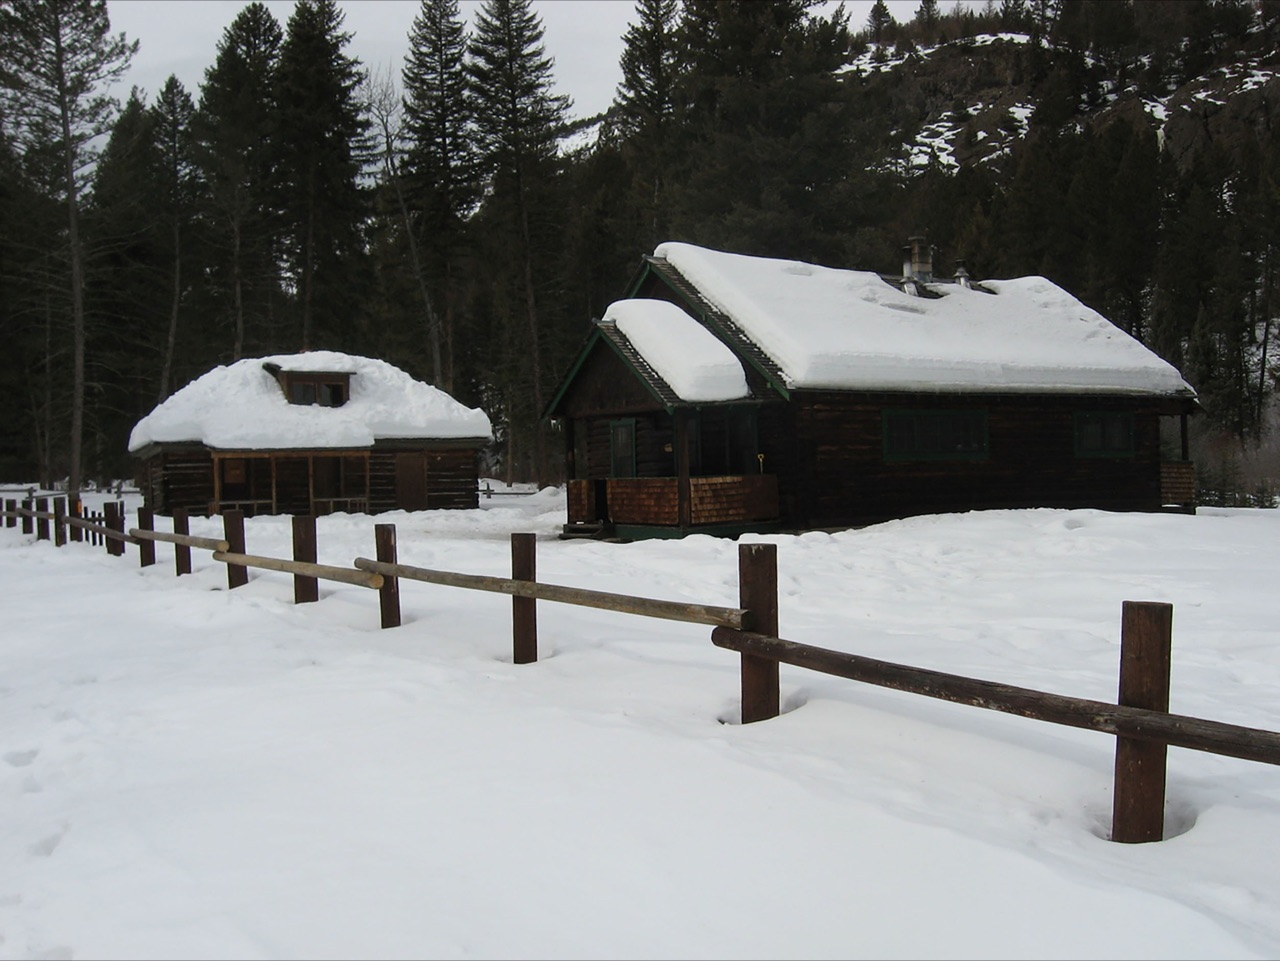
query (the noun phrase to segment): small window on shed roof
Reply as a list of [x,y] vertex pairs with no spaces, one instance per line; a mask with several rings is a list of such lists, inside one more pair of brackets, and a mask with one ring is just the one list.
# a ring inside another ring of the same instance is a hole
[[342,407],[350,396],[350,372],[298,371],[288,371],[264,365],[276,377],[289,403],[306,406],[315,405],[327,407]]

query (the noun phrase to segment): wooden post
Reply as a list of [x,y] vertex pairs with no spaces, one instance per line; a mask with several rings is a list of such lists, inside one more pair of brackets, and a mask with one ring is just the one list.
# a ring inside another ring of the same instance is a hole
[[[36,532],[37,540],[50,540],[50,530],[48,520],[44,518],[37,518],[36,523]],[[38,512],[47,513],[49,509],[48,498],[38,498],[35,502],[35,508]]]
[[[139,545],[140,566],[145,567],[154,565],[156,561],[155,542],[147,539],[141,539]],[[145,507],[140,507],[137,512],[138,528],[145,531],[154,531],[154,514],[152,509]]]
[[[740,607],[750,612],[749,629],[755,632],[776,637],[778,632],[777,567],[776,544],[740,544],[739,552]],[[777,660],[743,653],[741,659],[742,724],[778,717],[780,711],[779,665]]]
[[[77,499],[68,503],[68,516],[73,518],[82,519],[84,515],[81,501],[78,497]],[[84,536],[84,531],[77,526],[70,525],[69,537],[71,541],[78,543],[83,542]]]
[[[538,658],[537,619],[536,598],[514,596],[512,600],[513,626],[513,661],[517,664],[534,663]],[[532,533],[511,533],[512,580],[536,581],[536,535]]]
[[[379,590],[379,597],[381,620],[381,626],[383,629],[401,626],[401,614],[398,587],[398,578],[393,576],[384,576],[383,586]],[[376,557],[379,562],[397,564],[396,528],[394,524],[375,524]]]
[[53,503],[54,523],[54,538],[55,546],[60,547],[65,546],[67,538],[66,511],[66,498],[55,498]]
[[[191,551],[189,546],[175,543],[175,577],[191,573]],[[189,516],[187,508],[174,508],[172,513],[174,534],[189,535]]]
[[4,504],[6,513],[5,524],[5,528],[14,528],[17,524],[17,517],[15,512],[19,503],[14,499],[5,499]]
[[[295,515],[292,519],[293,553],[294,560],[315,563],[317,558],[316,520],[314,515]],[[294,574],[294,592],[296,604],[318,601],[318,581],[316,577],[299,574]]]
[[[229,546],[229,553],[246,554],[245,543],[244,516],[243,511],[234,509],[223,512],[224,524],[224,538]],[[248,570],[245,566],[227,563],[228,588],[233,589],[248,583]]]
[[[25,535],[34,533],[34,526],[33,519],[29,516],[23,515],[21,523],[21,532]],[[29,510],[34,510],[34,499],[29,496],[22,501],[23,508]]]
[[[1123,605],[1118,704],[1168,713],[1170,693],[1172,605],[1166,603],[1125,601]],[[1163,839],[1167,744],[1118,736],[1116,742],[1115,775],[1111,840],[1126,843],[1157,841]]]
[[[123,532],[123,524],[122,504],[109,501],[103,504],[104,520],[104,525],[112,530]],[[103,536],[103,540],[107,553],[112,556],[118,556],[124,554],[123,543],[114,538]]]

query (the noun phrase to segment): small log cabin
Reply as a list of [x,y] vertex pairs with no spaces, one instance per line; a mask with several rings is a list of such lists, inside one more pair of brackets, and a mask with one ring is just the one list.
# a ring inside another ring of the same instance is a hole
[[680,243],[665,243],[643,260],[627,291],[597,321],[545,412],[565,435],[569,514],[563,536],[642,537],[846,527],[916,514],[998,508],[1061,507],[1133,511],[1194,510],[1195,474],[1188,457],[1187,418],[1198,409],[1196,395],[1175,368],[1066,292],[1040,276],[977,283],[959,266],[952,280],[933,277],[931,249],[917,236],[905,250],[901,277],[721,252]]
[[280,514],[376,513],[396,509],[475,508],[478,503],[478,457],[492,435],[488,417],[383,361],[328,350],[241,360],[208,372],[170,396],[134,427],[128,448],[138,460],[137,483],[147,506],[162,514],[182,507],[195,514],[218,514],[227,509],[242,509],[247,515]]

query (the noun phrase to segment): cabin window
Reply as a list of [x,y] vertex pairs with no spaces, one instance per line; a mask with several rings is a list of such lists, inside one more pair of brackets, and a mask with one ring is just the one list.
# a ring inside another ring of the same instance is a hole
[[988,457],[988,431],[986,410],[887,410],[882,415],[884,454],[886,460],[982,460]]
[[307,406],[318,405],[325,407],[339,407],[345,404],[347,397],[347,385],[339,381],[304,380],[290,379],[288,383],[287,396],[291,404]]
[[1126,412],[1078,412],[1075,417],[1075,443],[1076,455],[1080,457],[1125,457],[1134,455],[1133,416]]
[[611,477],[636,477],[635,418],[610,421]]
[[708,409],[701,412],[699,422],[699,444],[693,461],[695,474],[705,476],[740,475],[760,472],[760,464],[757,456],[759,448],[757,412],[753,409]]

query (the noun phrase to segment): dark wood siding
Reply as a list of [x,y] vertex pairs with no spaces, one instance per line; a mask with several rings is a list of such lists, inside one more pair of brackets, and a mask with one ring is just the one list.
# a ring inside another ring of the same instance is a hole
[[666,408],[646,387],[614,350],[603,342],[598,342],[586,357],[559,405],[560,415],[575,418],[660,411]]
[[[397,457],[407,454],[424,480],[427,508],[473,508],[478,506],[478,453],[475,448],[450,446],[444,448],[376,449],[369,454],[368,511],[377,513],[401,508],[397,493]],[[160,513],[169,513],[176,507],[186,508],[193,514],[208,514],[214,497],[213,459],[208,449],[161,449],[147,457],[139,467],[138,476],[147,506]],[[272,468],[274,463],[275,511],[282,514],[305,514],[311,511],[312,478],[308,452],[255,452],[245,457],[245,481],[223,496],[227,499],[248,494],[270,502],[273,493]],[[359,480],[351,493],[357,497],[364,486]],[[314,452],[316,457],[334,457],[334,452]],[[264,507],[256,506],[253,512],[266,513]]]
[[[796,455],[800,470],[785,480],[795,499],[783,505],[789,521],[807,526],[833,526],[909,515],[985,508],[1086,507],[1114,510],[1152,510],[1160,508],[1160,462],[1157,408],[1134,399],[1067,396],[1023,397],[808,393],[796,396]],[[987,412],[989,455],[981,460],[886,461],[883,448],[882,411],[910,409],[975,409]],[[1081,411],[1122,410],[1134,415],[1134,454],[1126,457],[1077,457],[1075,450],[1075,414]]]
[[[636,477],[671,477],[675,475],[674,434],[672,417],[664,412],[635,415]],[[612,460],[610,422],[617,418],[602,417],[588,419],[575,425],[575,434],[585,435],[585,464],[580,457],[576,467],[579,477],[592,478],[605,478],[610,476]]]

